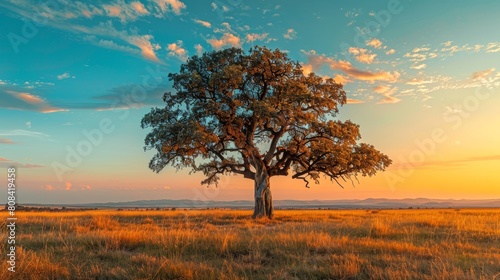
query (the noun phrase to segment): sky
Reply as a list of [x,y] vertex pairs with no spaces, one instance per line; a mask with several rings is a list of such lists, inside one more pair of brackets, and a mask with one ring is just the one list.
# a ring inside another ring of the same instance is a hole
[[[257,45],[287,52],[290,58],[301,63],[305,74],[312,72],[343,84],[349,101],[341,108],[338,119],[352,121],[360,125],[362,141],[373,145],[394,160],[391,168],[372,177],[361,177],[358,181],[344,183],[342,188],[326,179],[306,190],[303,181],[282,177],[272,177],[271,184],[274,199],[307,199],[426,198],[479,199],[500,198],[500,34],[499,1],[429,0],[336,1],[146,0],[129,1],[119,0],[86,2],[63,0],[7,0],[0,3],[0,169],[7,173],[8,166],[17,168],[17,194],[19,203],[77,203],[158,199],[253,200],[253,181],[235,176],[223,177],[218,188],[201,186],[202,174],[168,168],[157,174],[147,168],[154,151],[144,151],[144,139],[148,131],[140,129],[140,120],[152,107],[162,107],[161,95],[172,88],[166,75],[179,71],[180,65],[191,56],[231,47],[240,47],[246,50]],[[6,191],[0,191],[0,199],[6,201]]]

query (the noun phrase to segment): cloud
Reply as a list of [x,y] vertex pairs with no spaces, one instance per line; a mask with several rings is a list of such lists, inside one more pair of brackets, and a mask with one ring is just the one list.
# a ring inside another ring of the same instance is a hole
[[356,99],[347,98],[347,104],[360,104],[364,103],[364,101]]
[[148,59],[156,62],[160,62],[160,61],[156,55],[155,51],[161,48],[160,47],[160,46],[156,44],[151,44],[152,35],[144,35],[142,36],[132,36],[128,38],[127,37],[128,42],[140,48],[142,56]]
[[221,48],[226,46],[237,47],[241,47],[241,45],[240,38],[230,33],[224,33],[224,35],[220,38],[222,39],[210,39],[206,41],[215,49],[221,49]]
[[262,41],[263,40],[268,36],[268,33],[259,34],[257,33],[246,34],[246,41],[249,42],[254,42],[256,40]]
[[175,14],[179,15],[181,12],[181,10],[186,8],[186,5],[182,2],[178,0],[153,0],[158,6],[161,13],[165,13],[170,11],[171,9]]
[[141,2],[132,2],[130,5],[132,9],[138,13],[138,14],[142,14],[144,15],[149,14],[149,12]]
[[203,54],[204,50],[202,46],[200,45],[202,44],[196,44],[194,47],[198,56],[201,56]]
[[126,52],[133,54],[139,55],[141,53],[140,50],[133,48],[129,46],[121,45],[111,40],[101,39],[97,39],[96,36],[90,35],[84,37],[84,40],[88,41],[98,46],[99,46],[110,49]]
[[[410,163],[416,168],[430,168],[428,167],[438,168],[461,167],[468,164],[487,161],[500,161],[500,155],[487,155],[483,156],[468,157],[459,159],[450,160],[436,161],[428,161],[421,163]],[[395,164],[392,168],[401,169],[407,168],[407,163],[403,164]]]
[[85,191],[92,190],[91,186],[84,184],[78,185],[78,187],[74,187],[76,186],[70,182],[66,182],[63,186],[48,184],[45,185],[41,187],[43,190],[50,191],[62,191],[60,190],[69,191]]
[[315,72],[320,69],[322,65],[327,65],[333,70],[338,70],[343,72],[352,78],[357,80],[361,80],[370,82],[379,81],[395,82],[400,78],[400,73],[396,71],[393,72],[381,71],[374,72],[362,70],[355,67],[348,61],[338,60],[338,61],[332,58],[327,57],[324,55],[319,55],[313,50],[309,51],[302,51],[307,57],[308,61],[309,62],[302,67],[309,69],[313,72]]
[[195,22],[205,27],[210,28],[211,28],[211,23],[206,21],[195,19],[194,18],[194,22]]
[[479,80],[484,79],[491,75],[491,74],[495,72],[495,68],[492,68],[485,70],[472,73],[471,79],[472,78],[474,80]]
[[7,168],[11,167],[22,168],[39,168],[46,167],[42,165],[27,163],[29,164],[16,162],[6,158],[1,158],[0,156],[0,168]]
[[40,139],[47,138],[50,136],[46,134],[39,132],[16,129],[17,130],[1,131],[0,132],[0,136],[25,136],[32,137]]
[[422,64],[413,64],[410,68],[414,69],[419,70],[426,68],[427,65],[424,63],[420,63]]
[[426,52],[430,50],[430,48],[426,47],[417,47],[413,49],[412,52],[415,53],[422,52]]
[[62,74],[57,76],[57,79],[61,80],[70,78],[74,78],[76,77],[71,75],[67,72],[66,72]]
[[119,17],[123,20],[124,19],[126,19],[124,15],[122,15],[122,10],[120,6],[118,5],[103,5],[104,10],[107,12],[108,16],[115,17]]
[[421,78],[414,78],[412,79],[405,84],[412,85],[420,85],[432,83],[437,82],[433,80],[432,79],[428,80]]
[[132,93],[137,92],[138,85],[134,84],[130,84],[117,87],[110,89],[107,94],[99,95],[92,98],[102,102],[98,103],[91,103],[67,105],[71,108],[82,109],[105,110],[140,108],[148,105],[157,106],[163,104],[162,97],[169,87],[166,81],[159,83],[156,87],[149,89],[145,89],[143,93],[144,97],[140,100],[135,100]]
[[176,57],[182,61],[186,61],[188,57],[187,52],[187,50],[183,48],[182,47],[183,42],[180,40],[175,43],[169,44],[167,48],[169,51],[169,56],[171,56]]
[[330,68],[334,70],[338,70],[342,71],[350,76],[355,79],[367,81],[371,82],[376,81],[381,81],[396,82],[400,76],[399,72],[395,71],[393,73],[385,71],[372,72],[368,71],[361,70],[352,66],[350,62],[339,60],[341,61],[333,61],[330,64]]
[[144,16],[149,14],[149,12],[146,8],[141,2],[135,1],[128,4],[122,1],[120,1],[107,5],[102,6],[105,11],[109,17],[116,17],[120,19],[123,23],[136,20],[139,17]]
[[335,75],[333,78],[336,83],[339,83],[344,84],[352,82],[352,81],[349,77],[338,74],[339,75]]
[[50,113],[63,111],[67,111],[67,109],[57,107],[50,104],[45,100],[38,96],[26,92],[22,92],[11,90],[0,91],[0,108],[20,110],[33,111],[45,113]]
[[488,43],[486,47],[486,50],[484,50],[488,53],[493,53],[500,52],[500,42],[496,42],[498,43]]
[[302,64],[301,66],[303,74],[306,76],[307,76],[311,73],[313,72],[313,66],[310,64]]
[[427,58],[427,54],[419,53],[407,53],[403,56],[409,58],[409,61],[414,62],[421,62],[426,60]]
[[370,64],[373,63],[374,60],[377,55],[378,54],[373,54],[369,51],[367,49],[354,47],[351,47],[348,49],[349,53],[350,53],[354,55],[355,59],[362,63]]
[[379,39],[375,38],[374,38],[370,40],[366,43],[368,45],[366,46],[370,46],[373,47],[377,49],[381,48],[383,44]]
[[150,42],[154,39],[152,35],[139,35],[134,31],[128,32],[123,30],[121,31],[115,29],[111,22],[105,22],[93,27],[88,27],[76,25],[72,25],[60,28],[66,28],[73,32],[89,34],[84,38],[98,42],[99,45],[132,53],[139,53],[136,50],[126,46],[120,46],[111,41],[102,40],[98,41],[96,40],[97,36],[109,37],[121,40],[140,49],[140,53],[145,58],[157,62],[161,62],[156,55],[155,51],[160,49],[160,45]]
[[390,55],[395,53],[395,50],[393,49],[389,49],[391,50],[386,51],[386,55]]
[[289,28],[291,29],[288,29],[286,33],[283,36],[285,39],[292,40],[297,38],[297,32],[293,29]]
[[380,101],[376,104],[384,104],[397,103],[401,100],[400,99],[393,96],[393,94],[397,91],[397,87],[391,87],[384,85],[379,85],[381,86],[376,86],[373,90],[377,93],[383,96],[385,98]]
[[9,139],[5,138],[0,138],[0,144],[15,144],[15,142]]

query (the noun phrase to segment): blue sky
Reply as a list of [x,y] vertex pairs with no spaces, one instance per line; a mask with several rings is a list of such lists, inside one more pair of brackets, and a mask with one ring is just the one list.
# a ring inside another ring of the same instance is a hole
[[201,175],[167,170],[157,175],[147,168],[152,152],[143,152],[143,140],[147,132],[140,129],[140,120],[152,107],[162,106],[161,94],[171,89],[166,74],[178,71],[180,65],[190,56],[230,47],[241,47],[246,50],[257,44],[286,51],[291,58],[302,63],[304,72],[333,78],[344,85],[350,101],[342,109],[339,117],[359,123],[364,141],[374,145],[393,159],[395,163],[388,171],[373,178],[362,178],[360,184],[341,189],[327,180],[309,190],[289,178],[277,178],[272,181],[275,199],[317,199],[391,197],[487,198],[498,197],[500,147],[499,123],[500,47],[499,1],[313,1],[185,1],[173,0],[97,1],[87,2],[55,0],[45,1],[20,0],[0,3],[0,153],[0,167],[17,166],[20,198],[27,202],[85,202],[167,198],[252,199],[252,182],[229,176],[219,190],[200,188]]

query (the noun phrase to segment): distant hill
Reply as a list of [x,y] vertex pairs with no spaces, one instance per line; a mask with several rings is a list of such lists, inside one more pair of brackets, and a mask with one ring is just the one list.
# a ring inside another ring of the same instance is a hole
[[[407,208],[411,207],[416,208],[494,208],[500,208],[500,199],[475,200],[431,199],[424,198],[408,199],[379,199],[371,198],[362,200],[277,200],[274,201],[274,206],[278,208],[302,208],[306,209],[319,208],[351,209],[358,208]],[[125,202],[92,203],[80,204],[52,204],[48,205],[38,204],[25,204],[25,206],[66,206],[92,208],[170,208],[174,207],[179,208],[238,208],[242,209],[253,208],[255,202],[246,200],[224,201],[207,201],[185,200],[176,200],[165,199],[161,200],[144,200]]]

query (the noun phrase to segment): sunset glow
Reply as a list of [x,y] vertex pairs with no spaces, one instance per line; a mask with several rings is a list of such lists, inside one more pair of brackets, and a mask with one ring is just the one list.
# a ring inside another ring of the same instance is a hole
[[303,73],[313,73],[343,84],[349,101],[340,110],[338,118],[359,124],[363,142],[371,144],[394,160],[389,169],[372,177],[342,183],[344,188],[326,179],[305,189],[303,181],[284,177],[272,177],[273,199],[321,200],[381,198],[416,198],[491,199],[500,197],[500,38],[499,1],[421,1],[397,0],[361,2],[353,1],[209,1],[167,0],[69,2],[22,0],[8,0],[0,2],[0,53],[0,168],[17,167],[18,199],[22,203],[76,203],[164,199],[253,200],[253,182],[236,175],[223,178],[218,189],[201,186],[202,174],[169,168],[157,174],[147,168],[154,151],[144,151],[144,139],[148,131],[140,129],[141,118],[154,107],[163,107],[162,93],[172,90],[167,73],[176,73],[187,58],[210,51],[239,46],[245,50],[257,45],[285,51],[291,59],[301,62]]

